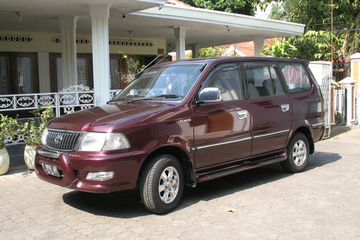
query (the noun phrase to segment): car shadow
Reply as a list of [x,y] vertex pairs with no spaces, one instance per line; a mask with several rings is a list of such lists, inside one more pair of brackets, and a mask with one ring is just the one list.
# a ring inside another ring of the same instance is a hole
[[88,212],[92,214],[97,215],[118,218],[131,218],[138,217],[150,214],[146,211],[142,205],[140,197],[137,191],[128,191],[106,194],[86,193],[88,192],[71,191],[63,195],[63,202],[71,206],[80,210]]
[[[291,176],[292,174],[283,171],[279,164],[273,164],[271,165],[235,174],[199,184],[196,188],[185,188],[181,205],[173,212],[181,210],[202,201],[207,201],[228,195],[274,181]],[[142,205],[139,195],[137,191],[130,191],[107,194],[101,194],[87,193],[75,191],[71,191],[63,195],[63,202],[77,209],[97,215],[119,218],[132,218],[151,214],[146,211]],[[337,161],[341,159],[340,155],[336,153],[322,152],[317,152],[311,156],[311,160],[307,171],[309,171]]]

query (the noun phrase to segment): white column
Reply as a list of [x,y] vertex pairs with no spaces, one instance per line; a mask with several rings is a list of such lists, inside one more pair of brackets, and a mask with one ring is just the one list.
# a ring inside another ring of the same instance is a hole
[[358,86],[357,90],[355,87],[355,114],[356,124],[359,125],[360,123],[360,90]]
[[194,44],[190,47],[192,47],[192,58],[198,58],[199,56],[199,44]]
[[176,60],[180,60],[185,59],[185,45],[186,31],[184,27],[176,27],[174,28],[176,40]]
[[[344,106],[343,100],[344,100],[343,96],[345,95],[344,91],[346,90],[342,88],[339,90],[338,91],[337,95],[338,101],[338,112],[342,114],[344,113],[343,105]],[[340,94],[339,93],[340,90]]]
[[359,125],[360,123],[360,53],[357,53],[351,56],[350,55],[351,63],[351,77],[354,81],[355,79],[355,87],[356,109],[355,108],[356,114],[356,119]]
[[96,5],[90,6],[90,10],[92,30],[92,48],[93,70],[93,76],[96,105],[105,104],[110,98],[110,73],[109,50],[109,14],[110,4],[105,4],[103,5]]
[[264,45],[264,38],[257,38],[253,40],[254,46],[254,56],[261,56],[261,53],[263,49]]
[[77,56],[76,49],[76,28],[77,16],[67,16],[65,17],[60,17],[61,38],[62,54],[62,83],[59,83],[59,90],[70,87],[70,86],[77,85],[77,59],[76,54]]

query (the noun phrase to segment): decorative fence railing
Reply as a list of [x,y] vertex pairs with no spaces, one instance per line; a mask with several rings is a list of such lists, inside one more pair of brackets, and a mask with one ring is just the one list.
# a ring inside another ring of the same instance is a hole
[[[4,95],[0,95],[0,112],[29,111],[34,110],[40,108],[51,107],[55,109],[55,114],[57,117],[63,115],[75,112],[76,111],[90,108],[95,106],[95,98],[94,91],[79,91],[77,92],[61,92],[43,93],[21,94]],[[110,93],[113,98],[119,90],[111,90]]]
[[[49,107],[53,108],[57,117],[75,112],[76,111],[91,108],[95,106],[95,96],[94,91],[75,91],[73,92],[59,92],[43,93],[21,94],[4,95],[0,95],[0,113],[4,114],[13,112],[18,113],[18,111],[26,111],[30,112],[36,109]],[[5,137],[5,143],[8,145],[19,144],[24,143],[24,135],[19,135],[15,138]],[[111,99],[121,90],[110,90]]]

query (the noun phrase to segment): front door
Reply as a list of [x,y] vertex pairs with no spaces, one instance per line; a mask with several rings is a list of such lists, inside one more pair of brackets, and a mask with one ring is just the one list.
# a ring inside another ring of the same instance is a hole
[[197,169],[217,165],[249,156],[251,151],[251,142],[250,133],[251,117],[248,113],[248,109],[247,104],[244,100],[243,88],[239,72],[239,68],[237,64],[226,64],[218,67],[213,71],[205,81],[202,88],[209,87],[215,87],[219,89],[221,93],[222,101],[197,105],[193,109],[192,124],[194,128],[194,137],[195,163]]
[[284,149],[286,145],[292,124],[292,108],[290,99],[284,90],[284,85],[280,80],[277,68],[276,66],[268,63],[258,63],[257,62],[244,64],[245,77],[247,85],[248,101],[249,111],[253,118],[252,133],[252,156]]
[[23,94],[34,93],[38,92],[39,88],[38,76],[37,65],[37,53],[0,53],[0,94]]

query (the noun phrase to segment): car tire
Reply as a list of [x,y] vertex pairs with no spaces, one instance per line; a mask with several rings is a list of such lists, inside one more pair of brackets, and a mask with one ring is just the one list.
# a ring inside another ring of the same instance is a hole
[[295,173],[300,172],[305,170],[309,162],[309,143],[307,138],[304,134],[300,133],[296,133],[293,137],[289,143],[287,147],[287,153],[288,157],[286,161],[281,162],[281,165],[285,171],[292,173]]
[[152,159],[146,166],[142,174],[140,181],[140,193],[141,199],[146,209],[151,212],[158,214],[164,214],[170,212],[177,206],[181,199],[183,191],[184,185],[183,169],[178,160],[173,155],[159,155]]

